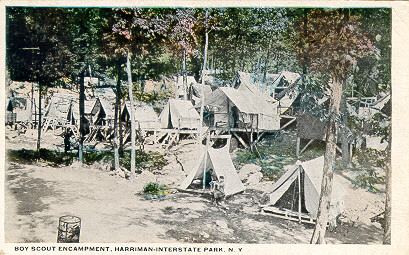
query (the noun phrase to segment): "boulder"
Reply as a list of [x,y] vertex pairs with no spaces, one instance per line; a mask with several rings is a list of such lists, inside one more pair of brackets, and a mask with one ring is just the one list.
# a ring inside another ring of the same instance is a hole
[[245,164],[240,170],[238,174],[241,180],[244,181],[250,178],[248,177],[254,173],[260,173],[262,177],[261,171],[261,167],[257,165],[253,164]]
[[261,172],[258,172],[250,174],[246,182],[247,185],[250,186],[258,186],[262,179],[263,175]]

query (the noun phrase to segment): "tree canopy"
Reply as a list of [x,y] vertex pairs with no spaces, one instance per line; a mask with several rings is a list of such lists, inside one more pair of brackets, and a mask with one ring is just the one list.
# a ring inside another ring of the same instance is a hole
[[[186,60],[186,73],[198,75],[202,67],[205,30],[210,28],[208,56],[208,65],[211,70],[218,70],[219,79],[231,79],[238,70],[262,74],[279,72],[283,70],[293,71],[303,74],[307,83],[316,88],[325,83],[325,75],[335,74],[335,70],[348,74],[348,81],[350,85],[346,91],[348,95],[372,96],[383,90],[390,89],[391,43],[391,9],[379,8],[338,9],[330,19],[322,16],[328,9],[296,8],[100,8],[48,8],[7,7],[7,68],[13,80],[42,80],[50,83],[77,77],[80,69],[91,67],[94,76],[102,78],[114,78],[117,74],[114,68],[120,60],[123,69],[125,61],[124,56],[120,54],[126,44],[134,54],[131,64],[135,80],[159,79],[161,75],[175,74],[182,69],[181,59],[184,51],[189,56]],[[322,22],[320,31],[311,34],[310,27],[318,25],[318,21]],[[326,47],[318,47],[329,40],[337,39],[337,44]],[[364,48],[374,53],[365,58],[361,58]],[[349,50],[360,44],[361,50]],[[337,61],[328,62],[329,57],[336,57]],[[341,25],[347,20],[349,26]],[[208,11],[209,19],[204,20]],[[344,40],[353,36],[354,40]],[[304,59],[298,63],[297,58]]]

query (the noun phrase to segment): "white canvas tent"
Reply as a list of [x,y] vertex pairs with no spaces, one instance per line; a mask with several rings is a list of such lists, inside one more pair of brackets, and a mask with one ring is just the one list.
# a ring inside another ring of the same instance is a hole
[[204,153],[199,162],[183,181],[179,187],[180,189],[184,190],[188,189],[194,180],[201,180],[203,183],[204,175],[205,171],[212,169],[218,180],[220,176],[224,176],[224,184],[225,182],[224,191],[226,196],[230,196],[241,192],[245,190],[245,188],[240,179],[237,173],[230,156],[229,151],[229,146],[224,146],[223,148],[219,149],[210,148]]
[[[145,103],[137,103],[135,104],[134,105],[134,115],[135,121],[139,127],[143,130],[151,129],[155,129],[159,128],[160,125],[159,118],[154,110],[151,105],[149,105]],[[130,117],[130,102],[126,102],[122,111],[122,117],[125,121],[129,121]]]
[[242,128],[251,128],[261,130],[276,130],[280,129],[280,122],[279,117],[277,114],[277,104],[272,103],[267,101],[262,97],[248,90],[244,90],[227,87],[222,87],[212,92],[212,94],[205,101],[205,106],[209,108],[209,111],[214,114],[214,125],[217,127]]
[[200,121],[200,117],[198,113],[195,109],[190,101],[185,100],[173,99],[169,99],[168,103],[167,103],[159,117],[160,121],[160,127],[166,129],[170,128],[171,129],[175,128],[180,129],[197,129]]
[[212,92],[212,90],[210,85],[203,85],[199,83],[192,83],[189,88],[189,97],[195,105],[201,102],[202,94],[202,85],[205,97],[206,99]]
[[261,84],[256,84],[252,82],[251,74],[250,73],[240,72],[239,70],[238,74],[239,82],[239,86],[236,88],[239,90],[246,90],[251,92],[257,96],[257,97],[261,98],[265,101],[272,103],[276,102],[276,100],[270,96],[265,92],[264,92]]
[[76,119],[72,110],[72,106],[74,101],[78,99],[72,95],[68,95],[60,93],[57,93],[52,96],[49,103],[46,108],[44,112],[44,129],[47,129],[49,125],[53,127],[64,125],[73,125],[76,123]]
[[[302,163],[300,166],[296,165],[291,166],[278,181],[274,183],[270,189],[269,196],[270,200],[268,206],[285,207],[282,203],[286,201],[279,201],[287,196],[294,199],[298,202],[298,198],[301,198],[302,203],[301,207],[311,218],[315,219],[317,214],[321,189],[324,161],[324,156],[322,156]],[[339,181],[334,176],[332,194],[330,206],[329,221],[335,221],[336,217],[344,210],[344,202],[343,200],[345,192]],[[294,212],[298,210],[297,203],[291,203],[294,201],[289,201]],[[300,189],[298,189],[298,183],[302,184]],[[302,178],[298,181],[299,176]]]
[[115,104],[114,106],[115,101],[111,99],[109,102],[101,97],[98,97],[93,106],[90,114],[92,118],[92,124],[96,125],[107,126],[113,126],[114,116],[115,110]]

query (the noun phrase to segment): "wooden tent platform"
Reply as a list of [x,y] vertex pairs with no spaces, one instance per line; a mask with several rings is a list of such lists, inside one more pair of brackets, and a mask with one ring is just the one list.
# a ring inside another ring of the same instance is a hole
[[[294,221],[300,221],[299,217],[298,212],[293,211],[286,209],[282,209],[272,206],[267,206],[262,208],[264,212],[267,215],[271,215],[271,216],[283,219]],[[305,223],[314,224],[315,224],[316,220],[316,219],[311,218],[308,214],[302,213],[301,214],[301,222]]]
[[211,197],[212,195],[210,191],[209,190],[197,189],[180,189],[178,188],[176,189],[180,192],[192,194],[204,196],[208,197],[207,196]]

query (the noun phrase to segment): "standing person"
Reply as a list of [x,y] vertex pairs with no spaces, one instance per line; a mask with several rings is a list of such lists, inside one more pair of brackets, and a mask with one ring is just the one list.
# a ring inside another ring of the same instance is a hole
[[217,180],[213,182],[213,196],[215,200],[216,204],[220,204],[224,199],[225,195],[224,190],[224,184],[225,186],[224,180],[224,176],[219,176],[219,180],[217,182]]
[[208,170],[205,173],[205,188],[211,190],[212,192],[212,186],[214,179],[214,173],[212,168]]
[[70,150],[70,141],[71,133],[68,128],[67,128],[64,134],[64,149],[65,153],[68,153]]

